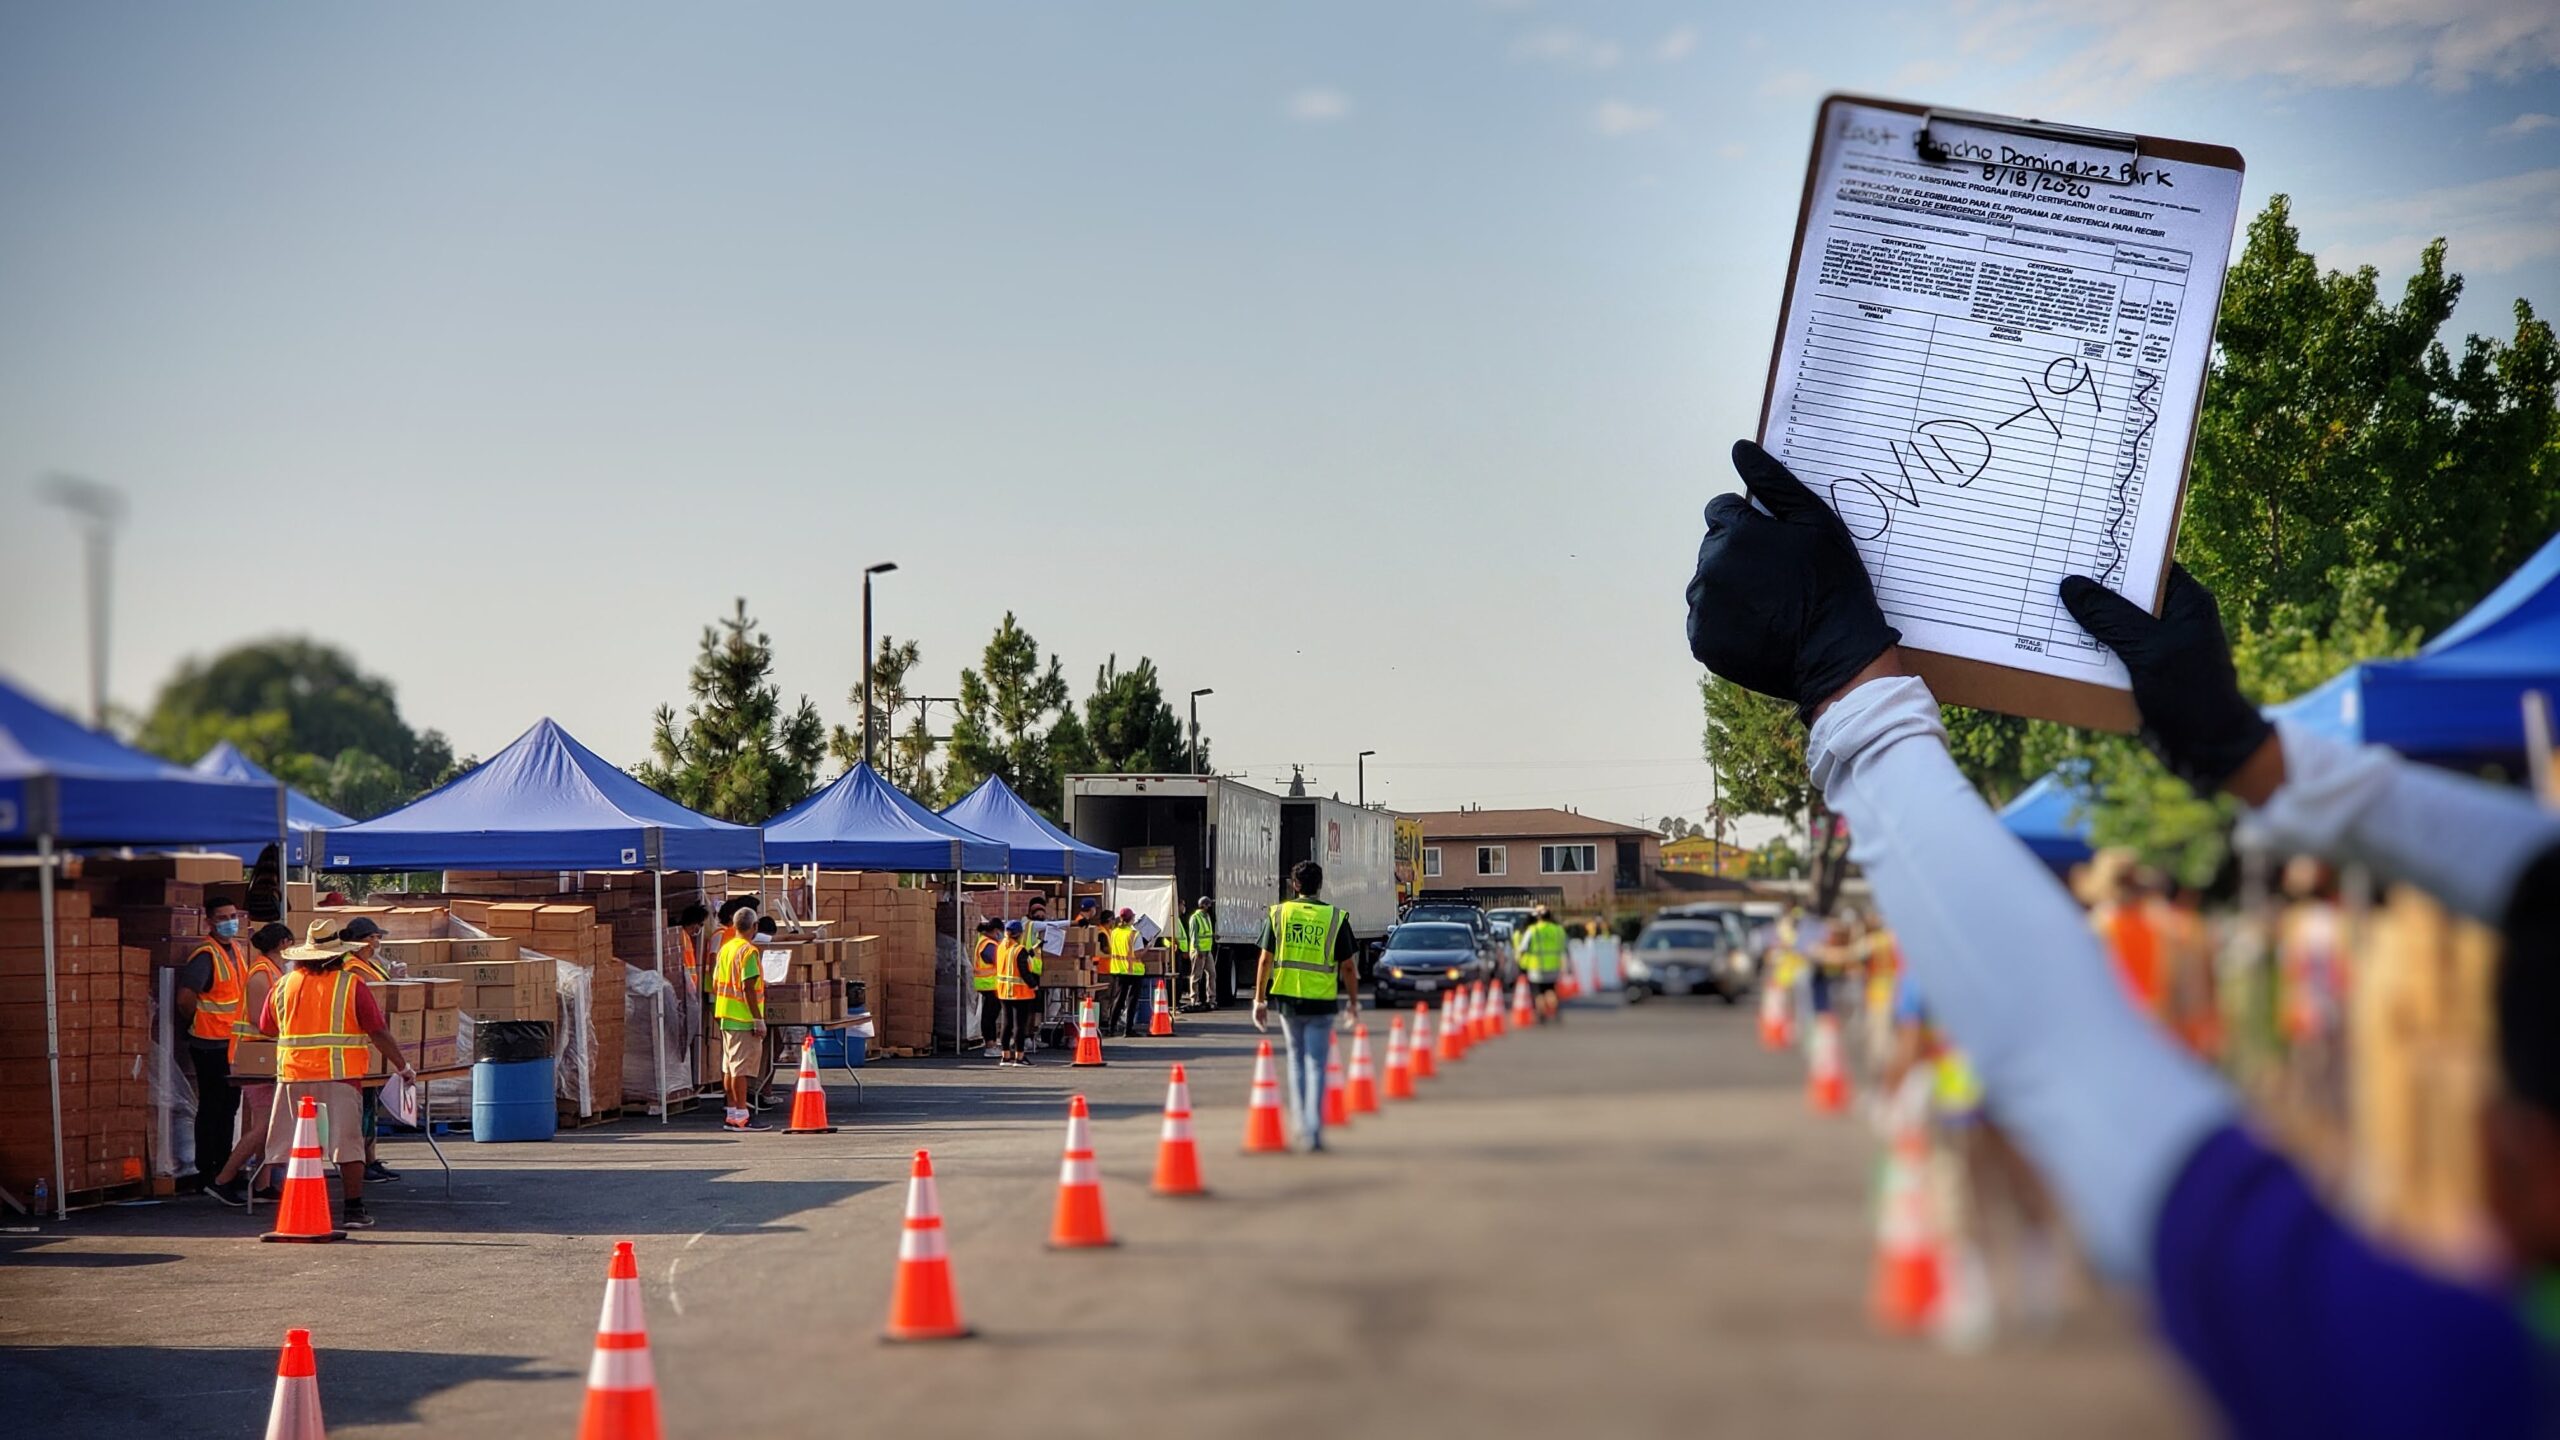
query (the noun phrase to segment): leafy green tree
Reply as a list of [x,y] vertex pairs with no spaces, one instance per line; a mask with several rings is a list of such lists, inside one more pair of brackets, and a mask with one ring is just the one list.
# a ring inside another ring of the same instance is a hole
[[961,673],[959,715],[952,732],[944,788],[946,794],[966,793],[989,775],[1000,776],[1030,804],[1055,816],[1063,796],[1061,749],[1073,757],[1085,746],[1060,661],[1050,656],[1044,667],[1039,645],[1008,610],[986,645],[979,666]]
[[1785,836],[1774,837],[1750,855],[1746,870],[1749,878],[1782,879],[1804,878],[1805,859]]
[[[881,768],[885,776],[920,799],[930,801],[941,793],[942,779],[932,759],[936,744],[930,729],[930,718],[915,702],[909,678],[921,661],[918,642],[882,635],[872,661],[873,718]],[[848,769],[863,757],[860,727],[834,726],[830,732],[829,753],[835,762]],[[859,684],[851,688],[846,699],[859,710],[863,699]]]
[[450,779],[457,767],[449,744],[439,731],[416,732],[401,718],[391,682],[362,672],[344,651],[309,638],[281,638],[236,646],[205,661],[187,660],[161,688],[133,736],[138,748],[189,765],[219,741],[228,740],[281,780],[359,819],[382,812]]
[[693,698],[680,729],[672,707],[661,705],[654,717],[653,758],[633,772],[645,783],[694,810],[737,823],[761,823],[813,791],[825,746],[825,726],[806,696],[786,715],[776,686],[769,683],[773,655],[769,637],[757,630],[740,597],[732,615],[704,629],[688,683]]
[[1094,688],[1084,703],[1083,734],[1092,754],[1091,770],[1115,773],[1158,773],[1187,771],[1190,761],[1183,722],[1165,698],[1154,663],[1144,656],[1128,672],[1117,669],[1115,654],[1098,668]]

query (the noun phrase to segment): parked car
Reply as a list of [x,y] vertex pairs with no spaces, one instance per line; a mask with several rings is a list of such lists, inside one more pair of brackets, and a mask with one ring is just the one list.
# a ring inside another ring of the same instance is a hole
[[1761,946],[1754,942],[1761,925],[1738,902],[1701,902],[1665,908],[1655,916],[1656,921],[1678,919],[1711,921],[1724,927],[1733,940],[1756,965]]
[[1383,1013],[1406,1009],[1418,1002],[1437,1004],[1440,996],[1451,988],[1487,978],[1495,972],[1484,951],[1484,941],[1474,927],[1455,921],[1407,921],[1392,931],[1373,971],[1374,1002]]
[[1626,990],[1631,1003],[1658,996],[1711,994],[1731,1005],[1751,988],[1754,967],[1746,947],[1717,917],[1659,917],[1645,928],[1624,960]]

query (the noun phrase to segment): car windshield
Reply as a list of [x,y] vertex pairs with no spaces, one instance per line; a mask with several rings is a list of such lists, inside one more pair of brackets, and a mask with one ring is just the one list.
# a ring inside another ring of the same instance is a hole
[[1464,925],[1436,923],[1408,923],[1397,928],[1390,937],[1388,950],[1472,951],[1474,943],[1472,931]]
[[1418,906],[1407,912],[1407,923],[1419,922],[1452,923],[1473,926],[1480,913],[1453,906],[1438,906],[1426,907]]
[[1650,929],[1640,938],[1638,950],[1699,949],[1721,948],[1727,940],[1723,930],[1700,925],[1684,925]]

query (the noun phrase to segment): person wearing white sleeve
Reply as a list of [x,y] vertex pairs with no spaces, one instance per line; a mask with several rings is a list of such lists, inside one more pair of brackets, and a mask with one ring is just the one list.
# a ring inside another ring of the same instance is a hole
[[2289,1163],[2249,1134],[2227,1089],[2129,1006],[2077,909],[1957,772],[1926,684],[1907,674],[1852,540],[1835,515],[1776,460],[1746,441],[1734,453],[1749,496],[1717,496],[1688,591],[1691,653],[1716,674],[1799,706],[1813,778],[1852,825],[1853,848],[1939,1021],[1975,1061],[1988,1105],[2055,1183],[2099,1266],[2148,1290],[2162,1331],[2239,1435],[2548,1434],[2560,1411],[2560,1065],[2546,1040],[2560,1021],[2560,825],[2511,793],[2274,729],[2240,694],[2211,595],[2176,568],[2157,619],[2080,576],[2063,582],[2065,606],[2128,666],[2147,744],[2196,789],[2238,794],[2271,836],[2330,849],[2430,886],[2467,914],[2502,915],[2509,947],[2497,993],[2505,1090],[2483,1119],[2491,1207],[2521,1272],[2506,1294],[2430,1277],[2380,1251],[2333,1216]]

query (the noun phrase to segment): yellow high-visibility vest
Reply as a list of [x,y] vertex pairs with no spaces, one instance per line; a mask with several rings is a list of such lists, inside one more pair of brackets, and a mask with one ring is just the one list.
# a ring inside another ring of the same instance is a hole
[[1274,952],[1275,972],[1270,991],[1277,996],[1308,1000],[1331,1000],[1339,996],[1339,965],[1335,957],[1338,936],[1345,921],[1344,911],[1316,901],[1289,900],[1272,908],[1271,924],[1277,947]]

